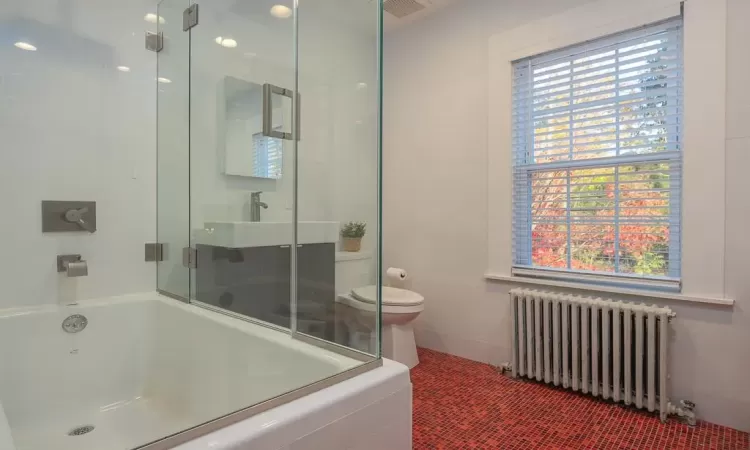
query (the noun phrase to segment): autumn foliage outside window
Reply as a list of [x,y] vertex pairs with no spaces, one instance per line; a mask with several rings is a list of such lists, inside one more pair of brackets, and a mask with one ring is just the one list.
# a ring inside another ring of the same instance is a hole
[[682,125],[682,20],[679,18],[514,63],[513,109],[514,191],[514,267],[558,269],[679,279],[680,271],[681,129]]

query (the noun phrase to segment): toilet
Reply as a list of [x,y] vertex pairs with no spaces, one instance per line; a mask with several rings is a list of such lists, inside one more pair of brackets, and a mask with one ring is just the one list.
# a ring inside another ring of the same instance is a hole
[[[375,335],[373,331],[377,325],[376,310],[377,286],[371,283],[375,278],[373,261],[370,253],[343,253],[337,253],[336,264],[336,338],[337,342],[368,353],[374,353],[376,348]],[[383,286],[382,295],[382,353],[383,357],[397,361],[411,368],[418,364],[418,360],[412,322],[424,309],[424,299],[420,294],[407,290],[393,287]]]

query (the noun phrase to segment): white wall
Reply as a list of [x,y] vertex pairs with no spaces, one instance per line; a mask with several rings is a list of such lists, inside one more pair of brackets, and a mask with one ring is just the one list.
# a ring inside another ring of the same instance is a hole
[[[484,281],[488,258],[487,171],[488,148],[487,129],[494,125],[488,122],[488,43],[491,36],[557,13],[592,2],[583,0],[555,0],[513,1],[469,0],[445,9],[433,16],[388,35],[385,42],[384,141],[384,265],[402,266],[411,272],[411,287],[426,297],[426,310],[415,323],[419,345],[494,364],[508,361],[510,337],[507,302],[510,284]],[[744,271],[747,266],[744,255],[750,253],[750,240],[745,236],[750,210],[746,197],[750,190],[750,179],[743,175],[743,164],[750,164],[750,90],[743,81],[750,68],[750,56],[747,52],[750,32],[744,24],[750,17],[750,4],[745,0],[728,0],[726,199],[726,232],[725,293],[736,300],[735,307],[716,307],[648,299],[671,307],[677,312],[672,343],[672,398],[695,400],[700,418],[750,431],[750,391],[745,387],[750,365],[750,283]],[[693,210],[684,214],[701,214]]]
[[[144,261],[143,245],[155,239],[155,123],[154,54],[144,49],[143,32],[151,25],[142,20],[152,1],[123,2],[84,0],[66,1],[28,0],[4,2],[0,6],[0,199],[3,211],[0,221],[0,283],[3,287],[0,307],[35,305],[148,290],[155,286],[155,265]],[[97,202],[97,232],[91,236],[86,232],[41,234],[41,200],[91,200]],[[79,253],[89,262],[89,277],[67,279],[56,272],[56,254]],[[18,41],[28,41],[39,48],[34,52],[20,50],[12,45]],[[133,70],[126,74],[115,69],[119,65],[127,65]]]

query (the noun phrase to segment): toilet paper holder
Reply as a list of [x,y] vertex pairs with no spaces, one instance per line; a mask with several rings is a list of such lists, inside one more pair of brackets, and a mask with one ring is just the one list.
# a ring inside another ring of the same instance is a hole
[[73,277],[88,276],[88,271],[87,262],[82,259],[81,255],[77,254],[70,254],[66,255],[57,255],[57,272],[66,272],[68,277]]

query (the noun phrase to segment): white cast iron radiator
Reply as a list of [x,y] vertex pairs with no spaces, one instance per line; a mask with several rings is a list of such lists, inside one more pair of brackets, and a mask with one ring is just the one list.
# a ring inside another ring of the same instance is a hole
[[691,422],[695,421],[690,404],[677,407],[671,404],[667,392],[668,370],[668,338],[669,318],[676,316],[669,308],[525,289],[512,289],[510,293],[513,339],[511,368],[513,377],[525,377],[599,397],[654,411],[658,409],[663,422],[671,414],[678,414]]

